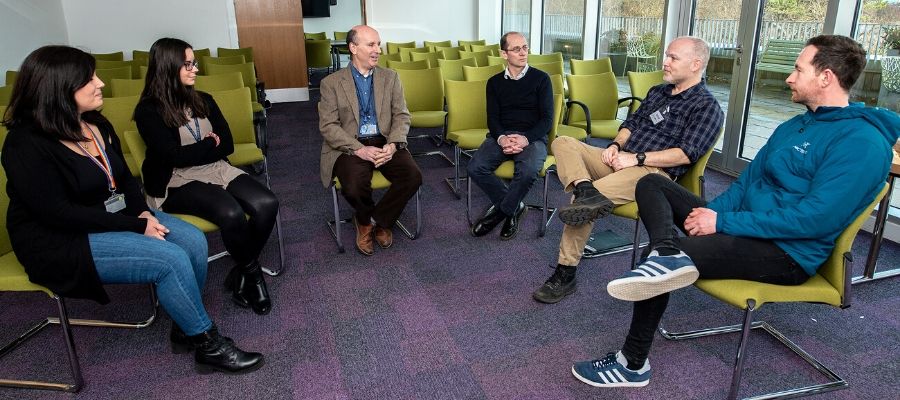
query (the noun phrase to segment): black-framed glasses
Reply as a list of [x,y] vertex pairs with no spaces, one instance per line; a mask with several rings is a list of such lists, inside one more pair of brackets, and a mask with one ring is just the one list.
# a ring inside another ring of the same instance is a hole
[[519,46],[515,47],[505,50],[507,52],[519,53],[519,52],[523,51],[527,53],[529,48],[527,45],[522,45],[524,46]]
[[183,64],[183,65],[186,70],[190,70],[198,67],[198,61],[196,60],[192,60],[190,61],[185,61]]

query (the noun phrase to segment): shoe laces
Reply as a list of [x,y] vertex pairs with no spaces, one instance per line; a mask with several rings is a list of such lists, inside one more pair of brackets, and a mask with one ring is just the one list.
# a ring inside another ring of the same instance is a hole
[[554,288],[563,285],[563,278],[565,274],[561,269],[557,268],[551,276],[545,283],[549,286]]
[[615,353],[610,352],[602,359],[592,361],[592,366],[596,369],[608,369],[611,365],[619,364]]

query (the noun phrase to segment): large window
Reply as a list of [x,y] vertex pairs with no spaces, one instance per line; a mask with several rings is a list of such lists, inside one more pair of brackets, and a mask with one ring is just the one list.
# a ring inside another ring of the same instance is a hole
[[663,0],[644,1],[634,0],[618,0],[614,1],[602,1],[598,23],[597,58],[610,57],[613,67],[613,71],[618,75],[624,75],[626,71],[647,71],[660,69],[662,49],[661,34],[663,25],[662,21],[665,4]]
[[583,41],[585,0],[544,0],[543,36],[541,53],[545,54],[558,52],[563,54],[564,68],[568,72],[570,58],[580,59],[583,51]]
[[530,38],[531,10],[531,0],[504,0],[503,5],[502,20],[501,24],[502,28],[502,33],[513,31],[522,33],[526,38]]

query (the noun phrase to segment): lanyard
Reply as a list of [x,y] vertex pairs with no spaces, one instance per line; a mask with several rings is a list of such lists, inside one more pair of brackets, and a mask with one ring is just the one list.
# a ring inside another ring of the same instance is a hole
[[[374,101],[374,78],[372,73],[369,77],[362,77],[363,80],[367,82],[368,90],[368,96],[366,96],[366,100],[367,100],[365,104],[360,104],[360,108],[363,119],[363,123],[366,124],[368,123],[372,116],[373,107]],[[362,97],[362,93],[360,88],[358,85],[356,88],[358,98]]]
[[198,118],[194,117],[193,116],[193,120],[196,131],[190,127],[190,123],[185,124],[185,126],[196,141],[196,142],[200,142],[201,140],[201,131],[199,122]]
[[116,184],[111,169],[111,165],[108,157],[104,149],[98,143],[99,139],[94,131],[87,125],[92,137],[92,142],[95,146],[100,156],[101,160],[100,162],[88,152],[82,144],[78,142],[79,148],[89,159],[103,171],[107,179],[110,192],[114,193],[116,189]]

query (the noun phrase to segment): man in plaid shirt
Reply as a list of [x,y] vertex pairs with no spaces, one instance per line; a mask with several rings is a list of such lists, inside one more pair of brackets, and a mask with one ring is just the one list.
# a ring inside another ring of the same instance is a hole
[[675,180],[711,148],[723,125],[724,114],[702,79],[709,57],[709,46],[700,38],[685,36],[673,40],[666,50],[663,66],[665,84],[658,85],[650,90],[638,110],[622,124],[614,141],[605,149],[591,146],[570,137],[556,137],[551,146],[556,159],[559,178],[566,191],[574,191],[573,203],[560,209],[559,217],[565,224],[559,248],[558,265],[554,273],[533,295],[538,302],[555,303],[576,290],[576,269],[596,219],[608,215],[614,206],[635,201],[635,185],[639,179],[649,174],[657,174]]

